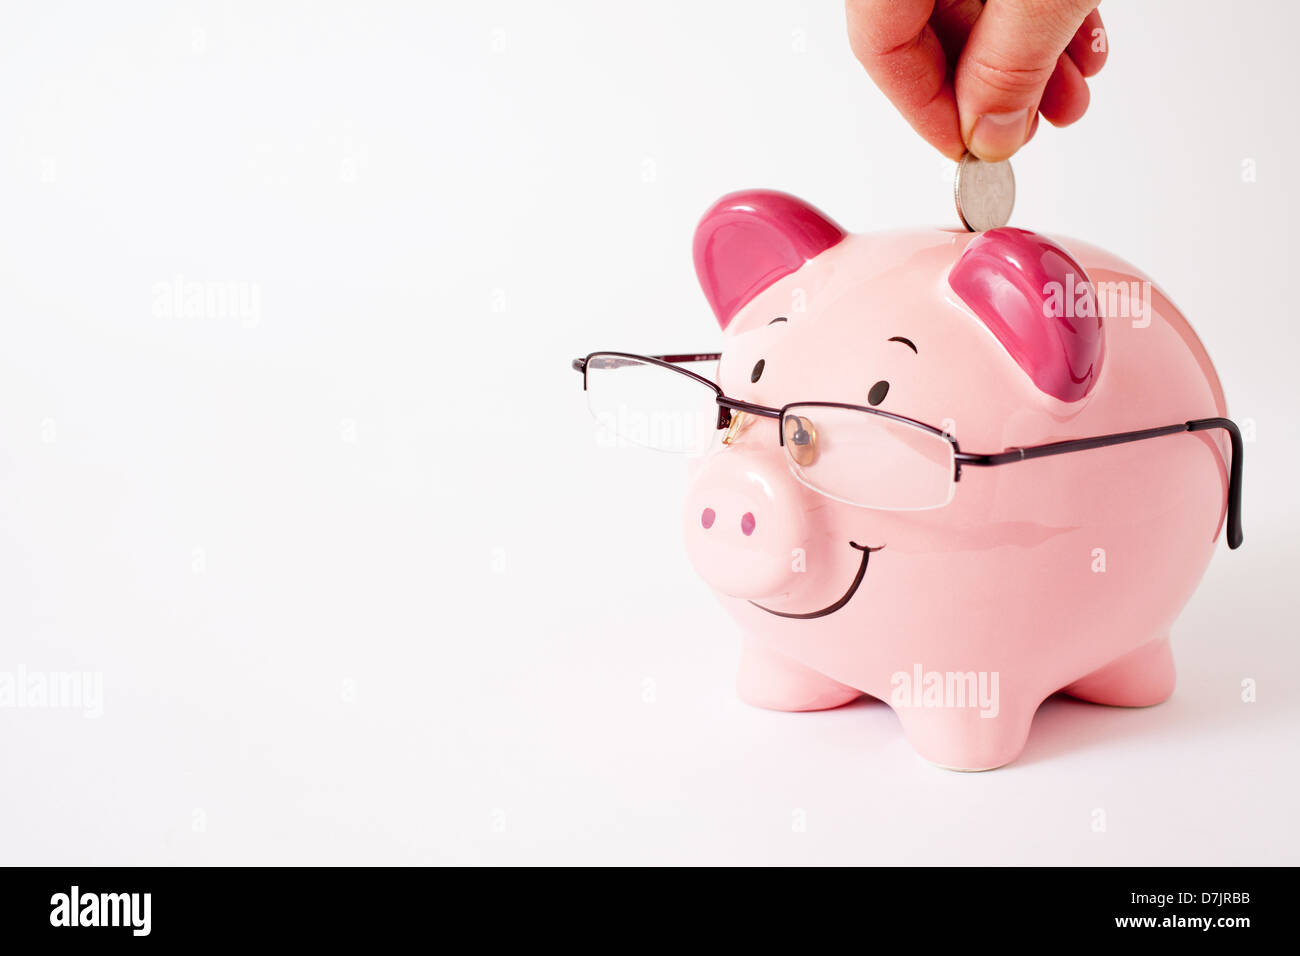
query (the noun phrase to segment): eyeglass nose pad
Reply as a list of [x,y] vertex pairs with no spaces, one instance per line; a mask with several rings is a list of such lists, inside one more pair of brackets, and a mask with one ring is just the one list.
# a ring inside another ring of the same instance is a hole
[[817,457],[817,434],[813,423],[806,417],[788,415],[785,420],[785,444],[788,454],[795,463],[805,467],[813,464]]
[[723,444],[730,445],[734,443],[749,424],[749,417],[745,412],[739,411],[733,411],[730,417],[730,421],[723,439]]

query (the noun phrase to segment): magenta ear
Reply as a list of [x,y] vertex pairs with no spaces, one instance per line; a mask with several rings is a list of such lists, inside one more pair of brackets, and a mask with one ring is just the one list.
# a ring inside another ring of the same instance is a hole
[[694,241],[694,261],[700,284],[723,329],[740,309],[758,293],[840,241],[846,233],[826,216],[800,199],[778,191],[749,190],[729,194],[718,201],[704,215],[697,228]]
[[1096,304],[1095,289],[1082,267],[1062,247],[1030,231],[1007,227],[990,230],[973,238],[949,274],[949,285],[993,333],[1040,390],[1068,403],[1083,398],[1097,381],[1103,354],[1103,330]]

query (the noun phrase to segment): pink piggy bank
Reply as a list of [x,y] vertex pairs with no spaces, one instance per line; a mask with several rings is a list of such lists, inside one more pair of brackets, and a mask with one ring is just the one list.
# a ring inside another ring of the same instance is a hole
[[828,709],[868,695],[891,704],[916,752],[935,765],[958,770],[995,769],[1020,755],[1038,705],[1055,691],[1111,706],[1147,706],[1166,700],[1175,684],[1169,629],[1204,572],[1222,527],[1232,548],[1240,545],[1241,440],[1206,352],[1180,312],[1134,268],[1095,247],[1006,227],[978,234],[933,229],[851,236],[809,204],[779,192],[749,190],[724,197],[705,214],[694,237],[696,272],[724,334],[723,352],[654,356],[601,351],[575,361],[596,416],[625,442],[699,454],[683,516],[689,558],[745,633],[737,687],[744,701],[787,712]]

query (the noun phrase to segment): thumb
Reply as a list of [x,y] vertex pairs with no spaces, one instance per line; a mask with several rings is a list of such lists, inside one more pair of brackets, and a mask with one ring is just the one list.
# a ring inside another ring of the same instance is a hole
[[956,66],[954,84],[963,140],[973,154],[989,162],[1009,158],[1027,139],[1045,88],[1062,54],[1086,17],[1097,5],[1097,0],[988,0],[974,25]]

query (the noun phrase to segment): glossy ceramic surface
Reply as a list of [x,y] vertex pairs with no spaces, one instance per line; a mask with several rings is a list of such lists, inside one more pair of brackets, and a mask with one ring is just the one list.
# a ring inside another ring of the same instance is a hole
[[[843,504],[811,490],[792,475],[771,419],[758,419],[697,462],[682,518],[689,558],[746,634],[738,690],[753,705],[792,711],[835,707],[867,693],[891,704],[916,752],[931,762],[955,769],[989,769],[1018,756],[1040,701],[1058,690],[1101,703],[1143,707],[1167,698],[1175,683],[1168,633],[1210,559],[1223,523],[1228,481],[1228,441],[1222,432],[1196,432],[994,467],[963,467],[949,505],[928,511],[879,511]],[[706,295],[725,331],[717,381],[729,396],[771,407],[804,400],[866,405],[888,383],[878,408],[942,428],[966,451],[985,452],[1226,415],[1224,398],[1209,358],[1188,323],[1164,295],[1130,265],[1088,244],[1009,229],[974,235],[937,229],[850,236],[818,211],[786,194],[752,191],[723,198],[702,220],[695,241],[696,266]]]

